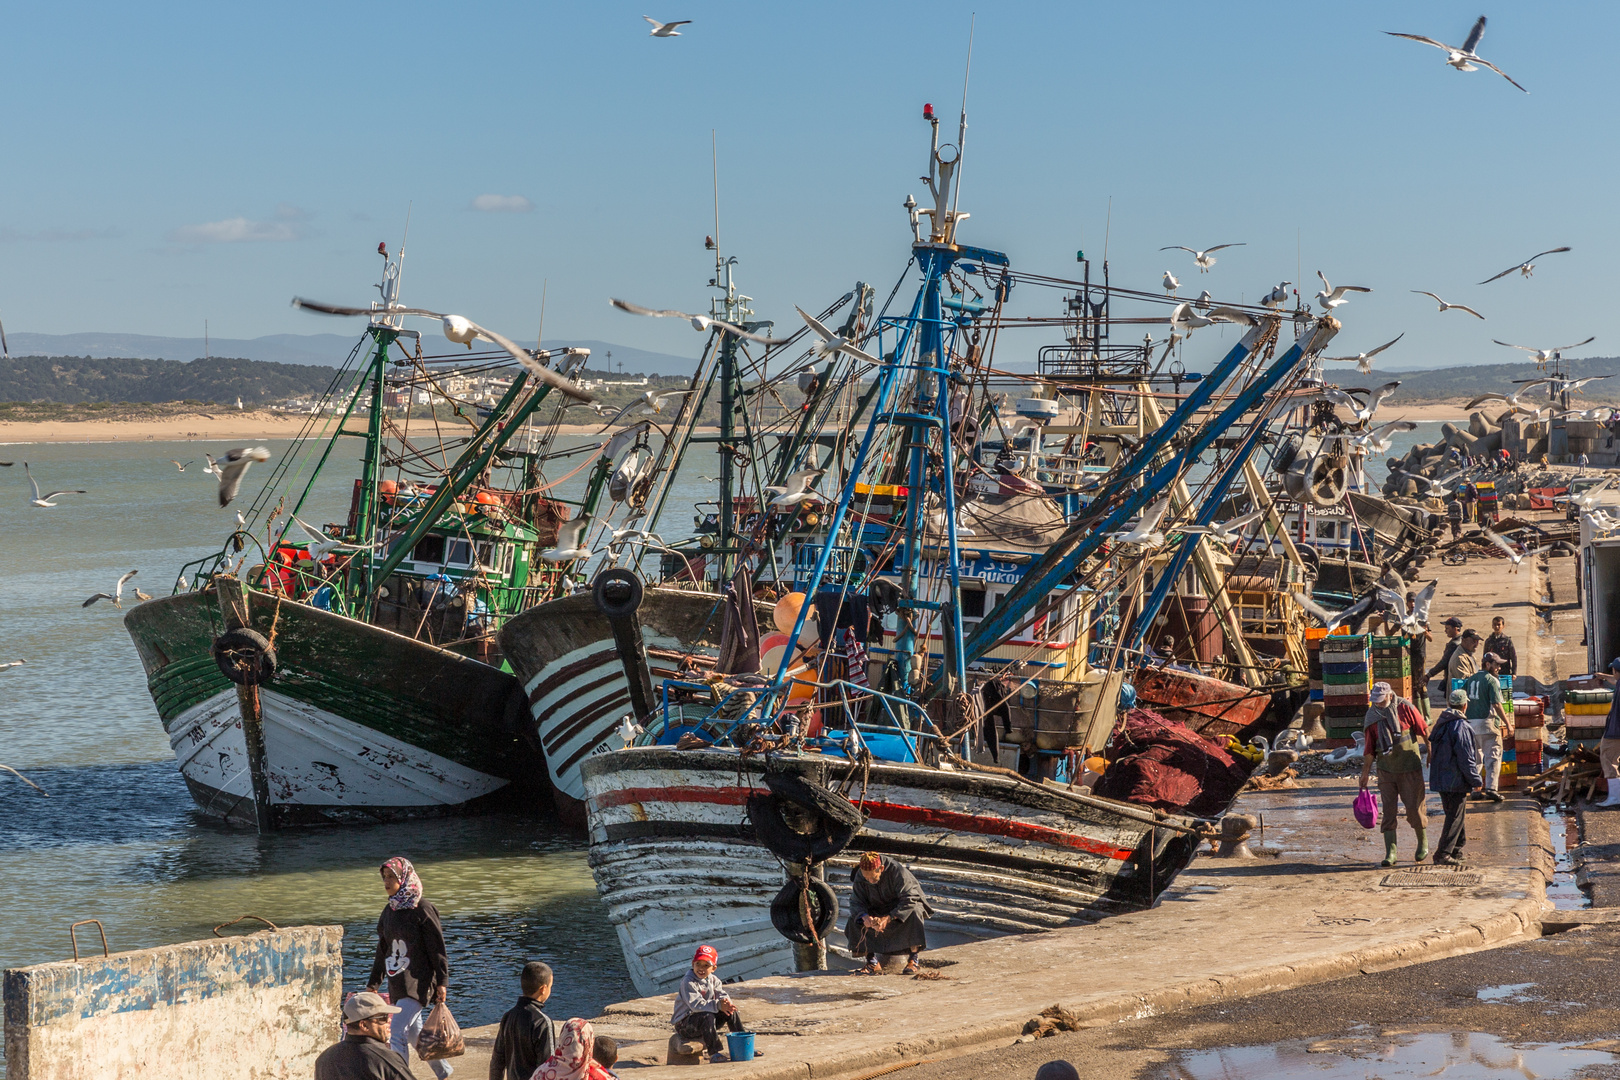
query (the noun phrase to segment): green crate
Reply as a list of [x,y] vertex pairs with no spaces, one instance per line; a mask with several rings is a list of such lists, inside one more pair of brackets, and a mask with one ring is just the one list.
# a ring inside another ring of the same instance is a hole
[[1390,649],[1403,648],[1410,644],[1410,638],[1405,636],[1393,636],[1371,635],[1370,640],[1371,647],[1375,649],[1385,648]]

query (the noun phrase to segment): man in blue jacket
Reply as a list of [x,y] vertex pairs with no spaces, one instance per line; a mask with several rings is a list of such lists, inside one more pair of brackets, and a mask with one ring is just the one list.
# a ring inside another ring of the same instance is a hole
[[1460,688],[1450,693],[1448,708],[1441,712],[1430,734],[1430,765],[1429,788],[1440,795],[1445,818],[1432,861],[1440,865],[1455,865],[1462,861],[1462,850],[1466,841],[1465,826],[1466,802],[1468,793],[1483,783],[1478,766],[1472,728],[1464,710],[1468,703],[1468,692]]

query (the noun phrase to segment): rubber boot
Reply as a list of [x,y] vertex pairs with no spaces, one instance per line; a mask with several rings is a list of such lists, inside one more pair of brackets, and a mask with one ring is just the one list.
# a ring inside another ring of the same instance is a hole
[[1388,831],[1383,833],[1386,851],[1385,857],[1381,865],[1385,867],[1393,867],[1397,865],[1397,833],[1393,831]]
[[1620,806],[1620,780],[1612,779],[1607,782],[1608,792],[1606,798],[1595,805],[1609,807]]
[[1429,857],[1429,849],[1425,829],[1417,830],[1418,845],[1414,858],[1416,862],[1421,862]]

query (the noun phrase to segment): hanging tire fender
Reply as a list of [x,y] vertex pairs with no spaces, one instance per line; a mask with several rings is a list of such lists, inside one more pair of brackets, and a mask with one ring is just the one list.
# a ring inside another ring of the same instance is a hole
[[257,685],[267,682],[274,676],[277,666],[276,650],[264,636],[248,628],[238,628],[224,632],[213,641],[211,652],[219,669],[231,681],[239,685]]
[[592,598],[598,610],[610,620],[628,617],[638,610],[644,595],[644,587],[638,576],[622,567],[601,572],[594,580],[591,588]]
[[833,889],[824,881],[809,877],[808,908],[814,932],[806,924],[806,884],[804,880],[792,880],[783,886],[771,903],[770,908],[772,922],[777,931],[790,941],[806,944],[825,939],[836,923],[839,913],[839,905]]

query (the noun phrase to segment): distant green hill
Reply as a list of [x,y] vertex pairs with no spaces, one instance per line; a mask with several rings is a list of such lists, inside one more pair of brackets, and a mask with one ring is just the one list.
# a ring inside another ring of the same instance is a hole
[[[1526,359],[1517,363],[1452,367],[1422,371],[1356,373],[1353,368],[1328,365],[1327,378],[1341,386],[1375,386],[1397,379],[1402,384],[1389,400],[1393,402],[1423,402],[1472,397],[1485,392],[1511,393],[1516,382],[1543,377],[1526,353]],[[1599,357],[1564,361],[1564,368],[1570,377],[1578,379],[1590,376],[1620,375],[1620,358]],[[1577,394],[1578,399],[1596,404],[1620,401],[1620,377],[1587,384]],[[1544,401],[1545,388],[1535,388],[1529,399]]]
[[255,406],[294,397],[320,396],[329,387],[336,368],[216,357],[185,362],[151,359],[26,356],[0,361],[0,401],[70,403],[195,401],[234,405],[239,396],[245,405]]

